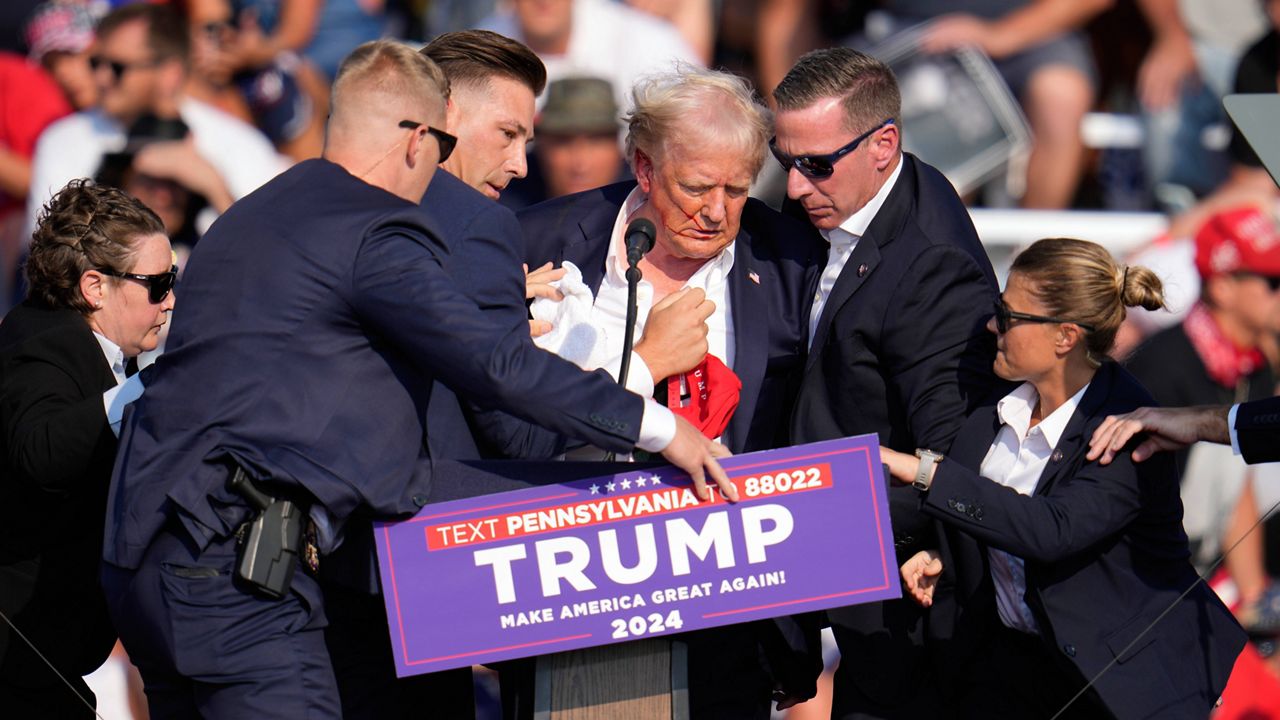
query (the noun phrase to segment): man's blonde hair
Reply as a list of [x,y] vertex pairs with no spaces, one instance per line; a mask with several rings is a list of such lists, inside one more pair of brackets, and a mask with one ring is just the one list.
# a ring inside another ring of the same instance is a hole
[[[626,155],[634,167],[636,149],[642,151],[651,159],[661,158],[668,142],[700,142],[714,138],[738,149],[751,161],[753,178],[764,163],[773,126],[772,114],[756,97],[750,84],[741,77],[725,72],[706,69],[681,63],[674,71],[643,77],[632,87],[633,109],[627,113]],[[676,133],[692,131],[700,133],[691,138],[678,137]]]

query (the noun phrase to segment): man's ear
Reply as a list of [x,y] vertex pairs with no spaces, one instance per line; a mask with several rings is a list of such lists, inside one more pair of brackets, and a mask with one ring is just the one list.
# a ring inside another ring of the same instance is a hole
[[885,126],[874,134],[871,150],[876,162],[877,167],[882,168],[886,167],[899,152],[901,138],[899,129],[896,122]]
[[654,166],[652,160],[642,151],[636,148],[634,159],[635,175],[641,190],[646,194],[650,194],[654,181]]

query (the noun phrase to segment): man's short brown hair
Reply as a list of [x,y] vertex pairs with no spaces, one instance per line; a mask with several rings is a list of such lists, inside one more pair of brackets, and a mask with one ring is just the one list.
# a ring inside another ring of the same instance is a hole
[[189,30],[179,13],[170,6],[147,3],[135,3],[120,7],[103,17],[96,29],[97,38],[103,38],[126,24],[140,20],[147,24],[147,43],[156,62],[177,59],[185,65],[189,65],[190,51],[190,39]]
[[546,84],[546,68],[534,52],[522,43],[493,32],[484,30],[465,30],[441,34],[419,51],[440,66],[452,85],[480,86],[487,83],[492,76],[513,80],[529,88],[536,97],[542,93]]
[[892,117],[900,128],[901,98],[896,78],[889,67],[873,57],[849,48],[830,48],[812,51],[802,56],[772,92],[779,111],[802,110],[825,98],[841,98],[847,131],[861,133]]

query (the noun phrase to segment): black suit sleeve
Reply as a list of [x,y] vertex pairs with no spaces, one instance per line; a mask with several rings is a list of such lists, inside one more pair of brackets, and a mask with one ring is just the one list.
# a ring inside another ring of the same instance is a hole
[[[486,316],[506,328],[528,332],[528,313],[524,295],[525,279],[521,266],[524,254],[523,233],[513,214],[506,212],[479,213],[458,242],[465,246],[460,256],[464,262],[450,262],[450,272],[458,286],[468,294]],[[463,398],[468,423],[475,435],[488,447],[504,457],[542,459],[563,453],[565,444],[563,436],[500,411],[485,409]]]
[[501,328],[486,319],[474,302],[462,294],[429,247],[430,241],[414,228],[389,225],[368,234],[360,249],[353,272],[351,300],[358,318],[401,351],[422,370],[437,377],[476,402],[498,407],[564,434],[613,451],[630,451],[639,434],[644,402],[637,396],[618,387],[606,373],[585,373],[567,361],[535,347],[526,328]]
[[20,479],[49,492],[71,492],[75,483],[87,475],[96,455],[115,440],[107,422],[102,396],[96,389],[83,387],[77,378],[101,376],[101,368],[88,367],[91,362],[103,363],[101,356],[89,358],[62,343],[55,343],[43,348],[17,356],[7,366],[0,408],[8,467],[15,469]]
[[992,336],[984,328],[992,312],[994,294],[982,270],[967,252],[950,245],[935,245],[923,251],[913,263],[891,301],[883,332],[882,367],[888,375],[889,392],[895,393],[918,446],[946,452],[972,406],[979,398],[970,396],[986,391],[992,357]]
[[1130,524],[1139,515],[1144,499],[1144,478],[1173,483],[1171,458],[1160,456],[1148,461],[1140,473],[1130,457],[1136,441],[1107,466],[1087,462],[1071,476],[1060,478],[1050,494],[1028,496],[981,476],[951,460],[944,460],[939,466],[923,504],[923,511],[992,546],[1028,560],[1049,563],[1056,562],[1085,550]]
[[1256,401],[1242,403],[1237,411],[1235,428],[1240,449],[1245,461],[1249,464],[1280,461],[1280,396]]

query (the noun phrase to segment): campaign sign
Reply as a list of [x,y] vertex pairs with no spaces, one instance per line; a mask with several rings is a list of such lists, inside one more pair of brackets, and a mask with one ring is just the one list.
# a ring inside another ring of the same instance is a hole
[[721,461],[741,498],[734,504],[713,492],[709,501],[698,501],[688,476],[668,466],[428,505],[412,519],[374,526],[382,581],[398,676],[613,643],[901,596],[876,435],[869,435],[737,456]]

